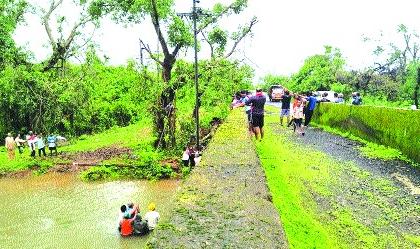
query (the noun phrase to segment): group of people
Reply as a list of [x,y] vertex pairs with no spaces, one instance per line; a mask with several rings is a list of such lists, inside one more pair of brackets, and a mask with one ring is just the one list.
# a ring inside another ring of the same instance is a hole
[[280,124],[282,127],[284,118],[286,118],[287,122],[287,126],[293,125],[294,131],[303,136],[305,135],[304,127],[308,126],[310,122],[315,108],[318,101],[312,92],[308,92],[305,94],[293,94],[293,101],[291,105],[292,97],[291,93],[287,90],[285,90],[281,98]]
[[199,151],[194,148],[195,147],[190,145],[185,147],[184,150],[182,157],[183,165],[185,167],[195,167],[199,162],[201,158],[200,155]]
[[155,203],[151,202],[148,206],[149,211],[145,213],[143,219],[140,214],[139,206],[132,203],[127,204],[120,207],[120,211],[118,219],[118,230],[121,236],[144,235],[155,229],[159,221],[160,217],[159,213],[156,211],[156,207]]
[[18,134],[15,138],[9,132],[5,140],[5,146],[7,151],[8,157],[11,161],[15,156],[16,147],[21,155],[24,150],[25,144],[27,144],[30,150],[30,154],[34,159],[36,155],[37,150],[39,157],[46,156],[46,152],[45,148],[47,143],[50,153],[51,157],[53,154],[58,155],[57,148],[57,136],[51,134],[47,137],[46,142],[41,132],[38,134],[29,131],[24,140],[21,135],[22,134]]
[[248,121],[249,132],[255,135],[257,142],[264,138],[264,129],[263,131],[264,123],[264,108],[266,101],[266,97],[263,93],[262,89],[256,89],[255,95],[253,95],[248,91],[241,91],[239,95],[234,96],[231,106],[233,108],[244,107],[245,111],[247,115]]
[[[283,122],[286,117],[288,127],[293,125],[294,132],[303,136],[305,135],[305,127],[308,127],[311,121],[313,113],[318,102],[323,102],[344,103],[344,98],[343,94],[335,93],[333,101],[327,98],[328,93],[323,93],[321,97],[317,98],[316,93],[309,91],[304,94],[291,94],[286,88],[281,98],[280,125],[283,126]],[[264,124],[264,109],[266,98],[261,89],[257,89],[255,95],[253,95],[248,91],[242,91],[233,96],[233,100],[231,106],[232,108],[243,107],[248,117],[249,127],[249,131],[255,135],[258,142],[263,138],[264,134],[263,128]],[[352,93],[352,105],[362,105],[362,99],[359,92]]]

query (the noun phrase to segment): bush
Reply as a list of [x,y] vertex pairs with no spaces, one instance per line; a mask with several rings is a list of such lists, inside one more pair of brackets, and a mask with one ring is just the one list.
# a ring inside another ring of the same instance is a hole
[[332,127],[344,131],[348,131],[354,135],[373,142],[399,149],[410,158],[417,162],[420,162],[420,140],[417,139],[420,132],[420,111],[383,107],[342,105],[327,103],[322,103],[316,109],[312,120],[316,123]]

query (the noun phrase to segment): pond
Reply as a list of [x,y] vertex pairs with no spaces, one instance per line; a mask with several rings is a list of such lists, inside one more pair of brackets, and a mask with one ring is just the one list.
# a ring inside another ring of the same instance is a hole
[[140,212],[142,216],[147,210],[147,204],[151,201],[155,202],[163,220],[167,219],[175,193],[181,182],[177,180],[164,180],[155,182],[143,181],[119,181],[95,183],[87,183],[80,181],[77,175],[69,174],[50,173],[45,175],[27,177],[19,179],[9,178],[0,179],[0,248],[140,248],[147,243],[147,237],[141,237],[121,238],[117,230],[117,219],[120,206],[131,201],[140,205]]

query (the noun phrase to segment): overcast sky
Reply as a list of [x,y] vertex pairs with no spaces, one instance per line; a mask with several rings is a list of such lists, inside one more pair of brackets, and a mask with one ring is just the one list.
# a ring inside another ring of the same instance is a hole
[[[420,0],[353,0],[349,1],[325,0],[249,0],[249,6],[245,12],[238,17],[233,17],[223,21],[223,27],[233,31],[239,23],[247,21],[253,16],[257,16],[259,21],[254,29],[253,36],[245,39],[234,56],[255,68],[257,75],[256,79],[268,73],[289,75],[297,71],[302,65],[305,58],[324,51],[323,45],[330,45],[339,48],[346,59],[348,68],[361,68],[371,65],[373,57],[371,52],[373,44],[363,43],[362,36],[377,37],[382,30],[385,35],[384,39],[391,41],[397,39],[395,35],[397,26],[402,23],[415,30],[420,31],[420,19],[417,12],[420,8]],[[100,29],[95,32],[95,40],[100,47],[101,52],[109,57],[112,64],[124,64],[129,59],[139,59],[139,37],[145,39],[152,47],[156,47],[156,36],[151,26],[147,24],[124,27],[109,20],[103,20]],[[37,60],[43,60],[48,56],[47,37],[39,19],[33,15],[27,15],[26,24],[19,27],[15,34],[15,38],[18,43],[33,52]],[[191,0],[179,0],[176,7],[179,12],[188,12],[192,4]],[[69,5],[62,9],[62,15],[69,16],[69,23],[72,23],[71,17],[77,17],[77,12]],[[198,6],[209,7],[220,1],[201,0]],[[31,1],[42,7],[48,6],[49,0]],[[203,59],[209,56],[208,50],[204,49],[199,55]]]

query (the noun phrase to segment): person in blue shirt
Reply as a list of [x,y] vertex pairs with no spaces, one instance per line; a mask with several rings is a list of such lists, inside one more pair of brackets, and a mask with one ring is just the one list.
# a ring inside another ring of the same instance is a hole
[[45,147],[44,139],[43,138],[42,133],[41,133],[37,135],[36,144],[38,149],[38,153],[41,158],[41,153],[42,153],[44,157],[46,156]]
[[52,152],[54,151],[56,156],[57,156],[57,139],[54,135],[50,134],[47,138],[48,147],[50,152],[50,156],[52,156]]
[[313,112],[316,106],[317,100],[313,95],[312,92],[308,91],[306,95],[307,96],[306,99],[308,104],[307,105],[305,113],[305,119],[304,126],[308,126],[311,120],[311,118],[313,114]]

